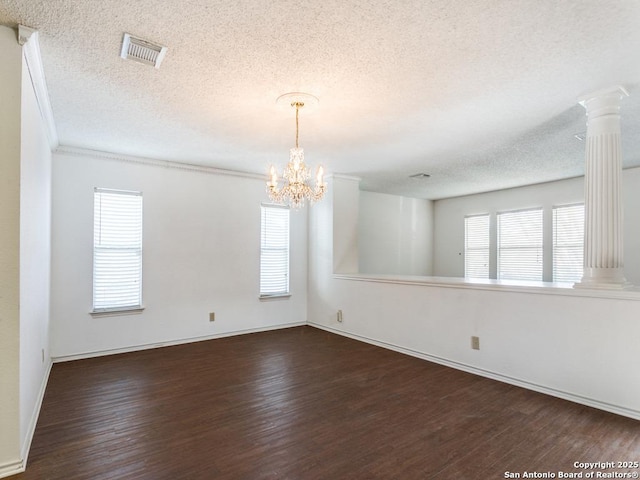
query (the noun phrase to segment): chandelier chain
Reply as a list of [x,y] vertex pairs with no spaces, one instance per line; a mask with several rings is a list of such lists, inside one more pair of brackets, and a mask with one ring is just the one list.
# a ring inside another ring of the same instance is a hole
[[296,110],[296,131],[295,148],[299,148],[299,111],[300,107],[304,106],[304,102],[294,102],[294,103]]

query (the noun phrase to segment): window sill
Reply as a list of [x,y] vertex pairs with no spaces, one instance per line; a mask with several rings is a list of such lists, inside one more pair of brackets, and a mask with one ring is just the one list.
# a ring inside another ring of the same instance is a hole
[[291,293],[283,293],[281,294],[277,294],[261,295],[259,296],[259,300],[264,301],[262,300],[279,299],[285,299],[291,297]]
[[92,317],[117,316],[139,314],[143,312],[145,308],[144,306],[138,306],[136,307],[129,307],[117,308],[94,310],[89,312]]

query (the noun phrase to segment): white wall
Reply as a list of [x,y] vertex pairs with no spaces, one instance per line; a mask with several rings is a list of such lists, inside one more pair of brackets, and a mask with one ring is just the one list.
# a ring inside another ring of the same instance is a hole
[[[266,329],[306,322],[307,262],[307,215],[305,210],[291,212],[291,297],[259,301],[259,264],[260,206],[266,199],[264,180],[208,173],[191,169],[158,166],[147,162],[115,160],[104,156],[62,151],[54,154],[53,170],[52,313],[51,349],[53,358],[98,353],[210,337],[256,329]],[[144,222],[143,233],[143,314],[91,317],[92,305],[93,187],[141,191],[143,195]],[[215,312],[215,322],[209,322],[209,312]]]
[[20,450],[19,369],[19,347],[20,333],[19,329],[20,309],[19,273],[20,259],[20,139],[22,51],[17,42],[15,30],[0,25],[0,109],[0,476],[8,472],[16,471],[21,465]]
[[49,348],[49,306],[51,245],[51,152],[46,130],[33,88],[30,73],[23,58],[21,136],[20,232],[20,424],[22,455],[26,455],[34,431],[40,404],[50,365]]
[[[529,208],[542,207],[544,211],[545,235],[545,250],[545,281],[552,281],[551,235],[552,207],[558,205],[584,202],[584,178],[580,177],[566,180],[436,201],[434,207],[434,276],[464,277],[464,215],[488,213],[491,215],[492,258],[493,278],[495,278],[495,238],[496,212]],[[631,282],[640,286],[640,217],[634,213],[640,205],[640,168],[623,170],[624,236],[624,253],[626,278]]]
[[[311,211],[310,224],[315,238],[310,238],[310,285],[308,319],[311,324],[470,371],[627,415],[640,419],[640,378],[637,367],[640,363],[640,350],[636,347],[640,334],[640,294],[628,293],[619,298],[590,297],[570,289],[563,293],[555,289],[545,290],[438,284],[438,279],[423,279],[424,284],[409,284],[408,277],[395,283],[387,277],[373,278],[362,275],[334,275],[331,271],[331,249],[323,235],[330,230],[331,210],[343,208],[338,197],[332,203],[320,204]],[[470,349],[471,335],[480,336],[481,350]],[[337,322],[336,313],[340,309],[343,313],[343,323]],[[333,238],[339,237],[339,232],[332,232]]]
[[358,237],[359,273],[377,273],[411,275],[431,275],[433,254],[433,201],[371,192],[360,191]]
[[640,168],[623,170],[623,199],[624,231],[623,235],[624,249],[624,269],[627,280],[635,285],[640,286],[640,215],[637,214],[640,207]]
[[333,226],[333,241],[332,245],[333,257],[333,267],[335,272],[359,272],[359,261],[357,248],[358,242],[358,218],[360,194],[358,187],[360,179],[356,177],[342,176],[333,176],[328,179],[330,193],[326,195],[328,204],[332,206],[336,198],[342,207],[338,210],[333,210],[332,220]]

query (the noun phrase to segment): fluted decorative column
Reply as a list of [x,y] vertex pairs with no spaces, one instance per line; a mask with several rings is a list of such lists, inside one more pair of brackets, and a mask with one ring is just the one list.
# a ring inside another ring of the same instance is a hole
[[621,194],[621,181],[622,165],[620,119],[620,102],[628,94],[623,87],[617,86],[582,97],[580,104],[586,108],[587,118],[585,185],[584,272],[581,281],[574,287],[589,288],[622,289],[629,286],[624,276],[623,265],[623,208]]

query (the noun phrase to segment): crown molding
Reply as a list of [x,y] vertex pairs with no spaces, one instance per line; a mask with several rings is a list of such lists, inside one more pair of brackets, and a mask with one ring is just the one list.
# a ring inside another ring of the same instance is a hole
[[78,147],[62,145],[56,149],[54,153],[62,155],[81,157],[90,157],[99,159],[152,166],[157,167],[189,171],[208,174],[232,176],[266,181],[266,175],[223,169],[201,165],[165,160],[133,156]]
[[337,173],[330,173],[326,175],[326,178],[330,178],[334,179],[352,181],[359,182],[362,180],[360,177],[343,174]]
[[38,31],[32,28],[20,25],[18,27],[18,42],[23,48],[23,52],[38,106],[40,111],[41,116],[45,124],[50,147],[53,152],[59,145],[59,138],[58,136],[45,78],[41,55],[38,38]]

